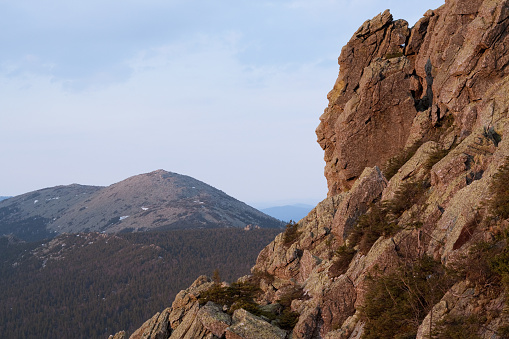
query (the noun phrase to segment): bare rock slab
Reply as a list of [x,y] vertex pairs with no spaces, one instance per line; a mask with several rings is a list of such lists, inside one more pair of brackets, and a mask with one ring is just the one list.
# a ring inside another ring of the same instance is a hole
[[207,304],[198,311],[197,317],[204,327],[213,334],[218,337],[222,337],[225,333],[226,329],[232,324],[231,316],[226,313],[224,313],[219,305],[209,301]]
[[283,339],[287,337],[287,332],[267,322],[243,309],[239,309],[234,312],[232,320],[234,324],[226,329],[226,339]]

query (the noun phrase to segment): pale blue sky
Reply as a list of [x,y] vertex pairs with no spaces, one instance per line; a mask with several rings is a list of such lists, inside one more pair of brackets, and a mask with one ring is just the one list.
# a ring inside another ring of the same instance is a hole
[[0,0],[0,137],[3,163],[0,167],[0,195],[15,195],[50,186],[74,183],[97,185],[108,185],[137,174],[163,169],[195,177],[241,200],[258,206],[296,202],[312,203],[326,197],[323,154],[317,143],[314,131],[327,104],[326,95],[333,85],[338,73],[337,61],[341,48],[364,21],[389,8],[395,18],[403,18],[413,25],[427,9],[440,7],[444,1],[393,0],[235,1],[178,0],[76,1]]

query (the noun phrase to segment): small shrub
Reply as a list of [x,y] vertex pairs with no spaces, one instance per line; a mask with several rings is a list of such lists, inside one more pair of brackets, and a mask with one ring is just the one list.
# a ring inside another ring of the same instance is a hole
[[491,258],[495,249],[492,243],[485,242],[481,242],[476,244],[470,249],[467,261],[469,264],[464,266],[466,278],[470,281],[481,287],[489,287],[498,284],[499,278],[493,271],[490,264]]
[[282,312],[280,316],[278,318],[279,327],[285,330],[291,331],[294,328],[297,323],[299,319],[299,313],[290,310],[286,308],[282,311]]
[[219,269],[216,268],[213,272],[212,279],[216,284],[220,284],[222,280],[221,277],[219,270]]
[[266,271],[255,270],[252,274],[250,281],[253,285],[259,286],[261,282],[261,281],[265,281],[268,284],[272,284],[274,281],[275,277],[271,274]]
[[391,59],[403,56],[404,55],[403,52],[392,52],[394,53],[389,53],[385,55],[385,59]]
[[498,254],[493,257],[490,261],[490,267],[494,273],[500,276],[500,280],[502,284],[506,291],[506,305],[509,304],[509,252],[508,239],[503,240],[504,245]]
[[375,278],[371,278],[368,287],[365,304],[361,309],[361,316],[367,321],[363,338],[367,339],[382,338],[415,338],[418,327],[436,302],[438,302],[454,282],[448,275],[444,267],[438,262],[427,256],[414,261],[409,261],[400,266],[398,270],[390,274]]
[[203,305],[210,301],[227,307],[227,313],[231,315],[236,310],[241,308],[257,316],[263,316],[271,321],[275,320],[278,326],[286,330],[292,330],[299,318],[299,313],[291,311],[291,304],[294,299],[306,299],[302,288],[297,287],[291,288],[281,296],[279,303],[282,307],[282,310],[275,313],[264,311],[255,301],[261,290],[250,281],[242,283],[233,283],[229,286],[224,287],[218,284],[214,284],[209,290],[202,292],[198,302]]
[[220,305],[226,305],[228,309],[227,313],[232,314],[237,308],[243,308],[250,312],[255,311],[257,305],[254,301],[255,297],[260,293],[260,289],[253,284],[236,282],[224,287],[218,284],[216,284],[208,290],[202,293],[199,299],[200,304],[203,305],[210,301],[214,302]]
[[239,301],[233,304],[228,312],[229,314],[233,314],[235,310],[240,309],[242,308],[250,313],[259,317],[263,317],[267,318],[265,320],[269,319],[271,321],[277,319],[277,316],[274,315],[267,312],[263,312],[260,308],[260,307],[261,306],[254,302]]
[[383,167],[382,171],[386,179],[390,180],[407,161],[411,159],[418,149],[422,144],[422,141],[420,141],[411,146],[404,150],[399,154],[389,159]]
[[[472,283],[484,293],[488,295],[497,296],[503,288],[509,293],[509,236],[506,229],[496,236],[494,242],[481,241],[476,243],[470,247],[468,254],[455,263],[451,263],[451,266],[461,277],[466,279]],[[506,300],[507,305],[509,302],[509,294]]]
[[489,207],[490,211],[495,217],[503,219],[508,219],[509,217],[509,157],[506,157],[504,163],[493,177],[493,180],[490,187],[490,190],[493,196],[489,201]]
[[490,261],[490,266],[493,271],[501,276],[505,276],[509,277],[509,247],[505,246],[503,250],[498,254],[493,257]]
[[[396,193],[393,199],[382,204],[378,203],[372,204],[368,212],[361,216],[349,236],[348,241],[350,247],[354,249],[357,245],[361,253],[366,254],[380,236],[391,236],[398,232],[402,227],[398,225],[397,220],[407,210],[416,204],[423,204],[425,200],[426,192],[430,186],[428,181],[421,182],[405,182]],[[340,272],[341,266],[345,264],[345,258],[337,262],[337,271]],[[419,227],[422,225],[419,221],[415,221],[406,226]]]
[[498,328],[498,333],[501,337],[502,338],[509,338],[509,325],[503,325]]
[[437,130],[439,135],[442,134],[454,124],[455,119],[453,115],[452,114],[448,114],[443,117],[437,122],[435,126]]
[[293,300],[299,300],[306,299],[306,297],[302,288],[301,287],[293,286],[292,288],[288,289],[285,293],[281,295],[280,300],[277,302],[280,304],[285,308],[290,308]]
[[251,313],[256,315],[260,317],[263,317],[267,319],[271,322],[274,320],[278,319],[278,318],[280,315],[276,312],[263,310],[263,308],[259,306],[258,306],[256,310],[252,311]]
[[253,301],[241,299],[240,300],[233,302],[231,306],[229,307],[228,312],[229,314],[233,314],[235,310],[239,309],[243,309],[253,314],[258,316],[260,315],[259,310],[257,307],[258,305]]
[[330,278],[338,277],[346,272],[352,260],[356,253],[356,252],[352,247],[345,245],[338,247],[335,253],[335,257],[333,263],[329,269],[328,274]]
[[285,233],[284,231],[283,238],[283,245],[287,247],[290,247],[293,243],[297,241],[300,236],[301,232],[298,231],[298,223],[297,223],[290,221],[286,226]]
[[278,301],[279,304],[283,306],[283,310],[277,319],[277,322],[281,328],[291,331],[295,326],[298,321],[299,313],[291,311],[291,305],[293,300],[305,300],[310,298],[304,294],[302,287],[294,286],[289,289],[282,295]]
[[373,204],[368,212],[360,217],[349,236],[348,241],[351,247],[358,246],[361,253],[366,254],[380,236],[390,236],[396,233],[399,229],[398,225],[393,222],[389,222],[387,218],[387,212],[385,209],[381,208],[379,204]]
[[402,184],[399,190],[395,193],[394,198],[389,201],[385,203],[384,207],[391,216],[396,219],[400,217],[404,212],[416,204],[422,204],[424,201],[426,191],[429,189],[430,185],[429,181],[424,181],[420,182],[406,182]]
[[428,171],[437,163],[450,153],[451,150],[454,149],[455,146],[456,145],[452,146],[448,149],[437,149],[431,153],[430,152],[429,157],[425,163],[424,166]]
[[493,268],[493,261],[496,260],[497,256],[500,252],[500,246],[498,246],[494,243],[482,241],[473,245],[469,250],[468,255],[464,257],[456,263],[451,264],[454,270],[458,272],[458,274],[485,291],[491,290],[498,291],[500,285],[501,277]]
[[475,316],[459,316],[455,317],[448,315],[445,318],[437,322],[436,326],[433,330],[433,338],[440,339],[462,339],[466,338],[473,339],[481,339],[481,337],[476,334],[479,330],[482,324],[479,318]]
[[484,127],[483,132],[483,136],[487,139],[491,141],[496,146],[494,147],[498,147],[498,145],[501,140],[501,136],[495,131],[493,127],[488,128]]

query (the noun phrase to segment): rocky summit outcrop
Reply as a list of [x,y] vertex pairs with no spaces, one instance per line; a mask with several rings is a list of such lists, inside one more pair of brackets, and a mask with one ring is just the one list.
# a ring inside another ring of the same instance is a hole
[[502,107],[506,100],[502,95],[498,101],[495,92],[501,93],[507,72],[506,65],[509,60],[507,50],[507,10],[505,1],[459,1],[450,1],[435,11],[428,11],[411,30],[404,20],[393,21],[389,10],[363,24],[344,48],[339,59],[340,73],[332,91],[328,94],[329,104],[321,118],[321,122],[317,130],[318,140],[325,152],[326,170],[330,196],[349,189],[365,167],[381,166],[390,158],[401,152],[408,142],[414,142],[422,138],[422,133],[430,132],[428,125],[435,126],[446,117],[453,117],[459,129],[459,137],[463,138],[477,128],[495,126],[500,110],[493,105],[496,100]]
[[[292,224],[259,254],[251,276],[241,278],[238,283],[250,283],[254,292],[251,303],[244,298],[235,313],[213,335],[220,338],[278,338],[280,334],[256,335],[258,328],[276,326],[286,330],[286,338],[448,338],[460,336],[471,338],[508,338],[509,334],[509,140],[509,0],[449,0],[438,9],[428,11],[411,29],[405,20],[394,20],[388,10],[361,25],[339,56],[340,71],[317,129],[318,141],[325,153],[325,173],[329,189],[328,196],[297,224]],[[181,320],[208,307],[190,300],[185,307],[173,306]],[[224,299],[217,294],[214,318],[218,321],[226,316],[220,312]],[[237,330],[236,320],[257,328],[247,331]],[[222,310],[231,311],[231,305],[224,305]],[[210,329],[198,338],[212,334]]]
[[280,221],[257,210],[213,187],[191,177],[161,170],[134,176],[107,187],[72,185],[52,187],[20,195],[0,202],[0,234],[13,234],[24,240],[36,240],[54,237],[62,233],[101,232],[111,233],[194,228],[244,227],[248,225],[269,228],[278,228],[282,226]]
[[388,10],[373,19],[365,22],[350,41],[343,49],[339,58],[340,72],[333,89],[328,95],[329,105],[320,119],[321,123],[317,129],[318,141],[325,152],[326,167],[325,172],[328,181],[329,195],[335,195],[341,191],[348,190],[366,167],[380,166],[388,159],[402,150],[417,112],[414,98],[411,91],[411,84],[420,82],[413,74],[412,62],[402,55],[411,31],[406,21],[402,20],[393,21]]

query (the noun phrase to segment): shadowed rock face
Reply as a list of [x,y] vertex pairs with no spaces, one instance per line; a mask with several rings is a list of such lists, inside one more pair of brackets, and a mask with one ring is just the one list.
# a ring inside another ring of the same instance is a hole
[[[329,104],[322,116],[317,131],[318,141],[324,150],[325,172],[329,189],[328,196],[304,218],[262,250],[252,271],[260,280],[259,286],[262,292],[257,301],[261,304],[276,305],[290,290],[301,289],[304,294],[297,295],[291,303],[291,310],[300,314],[290,338],[360,338],[369,331],[369,320],[361,311],[367,302],[371,276],[387,276],[424,258],[452,267],[470,254],[474,244],[484,241],[506,249],[508,240],[499,241],[496,235],[509,227],[509,220],[501,220],[485,204],[493,197],[492,188],[497,172],[509,157],[509,52],[509,0],[449,0],[441,8],[429,11],[410,29],[404,20],[393,20],[389,10],[364,23],[341,52],[339,77],[328,96]],[[432,301],[419,317],[412,318],[412,335],[420,339],[428,338],[431,330],[439,329],[449,315],[459,319],[479,319],[477,329],[467,333],[483,338],[504,338],[500,326],[509,324],[509,315],[505,312],[507,291],[502,287],[495,293],[484,293],[465,278],[458,278],[452,285],[432,287],[444,289],[442,296]],[[362,232],[382,223],[376,213],[384,213],[394,230],[374,233],[376,237],[364,248],[350,236],[364,224]],[[395,155],[402,159],[396,174],[387,179],[380,169]],[[231,338],[249,338],[240,332],[227,332]],[[386,302],[392,304],[397,298]]]

